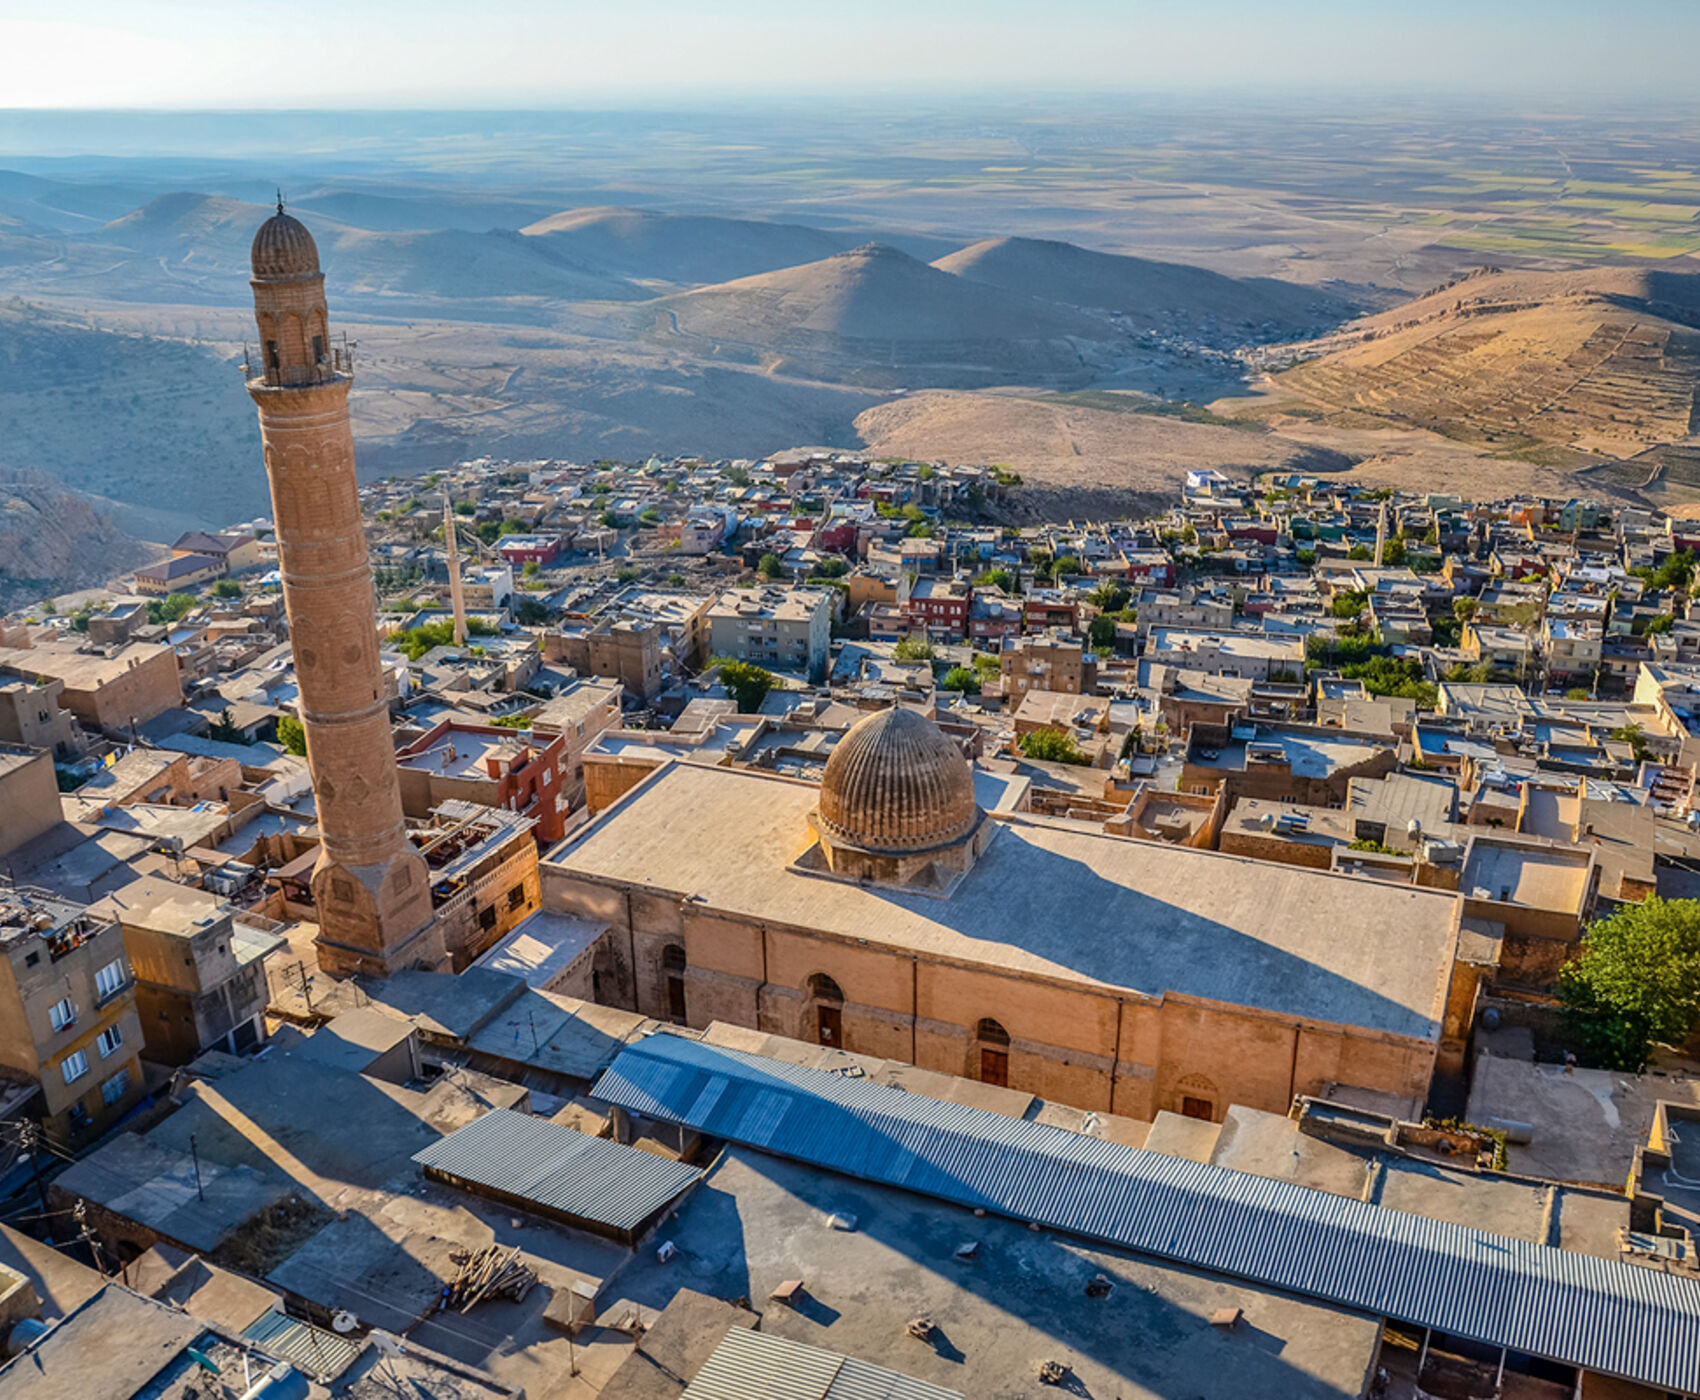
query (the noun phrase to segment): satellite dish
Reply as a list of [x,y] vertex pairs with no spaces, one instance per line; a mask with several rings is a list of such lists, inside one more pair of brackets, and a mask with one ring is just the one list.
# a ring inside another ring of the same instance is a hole
[[332,1330],[337,1333],[345,1335],[355,1330],[359,1325],[357,1316],[349,1310],[337,1310],[333,1315],[331,1321]]

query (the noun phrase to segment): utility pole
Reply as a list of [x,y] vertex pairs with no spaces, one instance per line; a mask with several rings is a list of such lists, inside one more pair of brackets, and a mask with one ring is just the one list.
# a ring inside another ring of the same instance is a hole
[[50,1214],[44,1181],[41,1174],[40,1161],[41,1129],[37,1123],[25,1120],[19,1124],[19,1142],[20,1150],[29,1154],[33,1179],[44,1216]]

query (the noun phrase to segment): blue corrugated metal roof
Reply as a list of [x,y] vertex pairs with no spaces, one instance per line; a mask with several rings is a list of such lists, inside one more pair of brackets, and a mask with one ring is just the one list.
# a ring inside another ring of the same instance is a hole
[[268,1355],[293,1364],[307,1376],[324,1381],[339,1375],[351,1365],[360,1352],[360,1345],[346,1338],[290,1316],[273,1307],[245,1328],[242,1335]]
[[635,1229],[700,1177],[701,1170],[630,1146],[591,1136],[528,1114],[498,1107],[417,1154],[411,1159],[423,1166],[574,1217],[624,1230]]
[[679,1400],[965,1400],[961,1393],[926,1383],[879,1366],[789,1340],[743,1328],[732,1328],[722,1339]]
[[1185,1264],[1493,1345],[1664,1388],[1700,1393],[1700,1282],[1372,1205],[1284,1182],[1151,1152],[665,1033],[624,1049],[594,1087],[595,1096],[634,1111],[832,1170],[1087,1236]]

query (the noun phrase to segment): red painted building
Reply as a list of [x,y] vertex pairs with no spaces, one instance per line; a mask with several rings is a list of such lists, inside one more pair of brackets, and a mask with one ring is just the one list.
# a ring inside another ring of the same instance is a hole
[[972,603],[972,590],[967,584],[948,579],[920,578],[913,585],[906,607],[911,630],[924,632],[929,635],[960,639],[967,636],[970,610]]

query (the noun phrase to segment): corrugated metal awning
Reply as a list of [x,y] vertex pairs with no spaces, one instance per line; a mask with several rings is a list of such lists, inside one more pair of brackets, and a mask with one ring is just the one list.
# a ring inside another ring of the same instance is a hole
[[960,1392],[944,1389],[859,1360],[736,1326],[726,1334],[679,1400],[965,1400]]
[[701,1170],[627,1145],[597,1138],[525,1113],[498,1107],[415,1155],[412,1160],[427,1168],[571,1217],[622,1230],[634,1230],[699,1178]]
[[624,1049],[594,1087],[595,1097],[638,1113],[839,1172],[1089,1237],[1175,1262],[1519,1352],[1665,1389],[1700,1394],[1700,1281],[1379,1207],[1285,1182],[1168,1156],[663,1033]]

